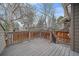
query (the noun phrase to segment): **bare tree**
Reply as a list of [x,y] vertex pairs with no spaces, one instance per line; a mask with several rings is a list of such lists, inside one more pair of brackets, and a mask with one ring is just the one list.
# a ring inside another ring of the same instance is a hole
[[[55,14],[55,11],[53,7],[53,4],[45,3],[42,4],[42,7],[41,10],[39,12],[42,13],[43,16],[41,17],[41,19],[37,22],[40,23],[41,25],[46,25],[46,26],[49,27],[51,26],[52,27],[53,24],[52,23],[55,17],[53,16]],[[43,19],[42,21],[41,19]],[[46,21],[47,21],[47,22]],[[47,26],[48,25],[48,26]]]
[[6,15],[9,25],[9,30],[12,31],[13,31],[14,24],[13,21],[21,19],[22,21],[23,19],[23,21],[28,23],[28,28],[31,23],[32,25],[34,15],[34,11],[30,4],[26,4],[20,3],[22,4],[18,3],[7,3],[5,4],[0,4],[5,10],[6,11]]

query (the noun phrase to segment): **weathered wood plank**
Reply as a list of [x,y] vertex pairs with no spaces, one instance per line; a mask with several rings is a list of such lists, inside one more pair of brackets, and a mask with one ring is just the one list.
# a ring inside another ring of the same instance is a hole
[[56,47],[54,44],[53,46],[48,48],[48,49],[40,55],[44,56],[50,56],[50,54]]
[[66,49],[67,48],[63,47],[61,53],[60,51],[60,56],[64,56]]
[[70,56],[74,56],[74,52],[72,51],[70,51]]
[[56,46],[56,48],[52,51],[50,55],[53,56],[54,56],[58,49],[59,49],[59,46],[60,45]]
[[59,46],[59,47],[55,54],[53,55],[55,56],[59,56],[60,53],[62,49],[62,46]]
[[66,48],[65,55],[65,56],[69,56],[70,50],[70,48]]
[[31,55],[34,56],[32,55],[36,56],[40,56],[43,52],[47,51],[45,50],[49,48],[48,47],[44,48],[45,47],[39,48],[41,47],[37,48],[33,54]]

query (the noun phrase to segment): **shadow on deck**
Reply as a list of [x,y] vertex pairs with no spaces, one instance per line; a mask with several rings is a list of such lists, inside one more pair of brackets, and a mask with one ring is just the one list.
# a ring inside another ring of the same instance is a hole
[[62,44],[48,43],[48,41],[47,41],[42,38],[36,38],[36,39],[28,41],[27,41],[13,45],[10,46],[4,49],[3,54],[2,52],[1,56],[78,56],[79,54],[79,53],[75,52],[74,53],[71,49],[70,51],[70,47],[66,45]]

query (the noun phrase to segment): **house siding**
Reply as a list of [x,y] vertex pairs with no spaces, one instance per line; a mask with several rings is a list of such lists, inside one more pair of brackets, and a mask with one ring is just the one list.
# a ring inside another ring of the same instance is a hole
[[72,32],[71,37],[71,46],[73,50],[79,52],[79,4],[71,4],[72,17],[71,18],[71,30],[70,31]]

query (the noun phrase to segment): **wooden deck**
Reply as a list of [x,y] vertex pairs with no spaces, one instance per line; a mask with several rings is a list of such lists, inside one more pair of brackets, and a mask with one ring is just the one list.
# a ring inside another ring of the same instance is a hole
[[69,46],[67,45],[62,44],[48,43],[48,41],[47,41],[42,38],[36,38],[36,39],[28,41],[26,41],[16,44],[10,46],[6,48],[5,49],[1,55],[2,56],[79,56],[79,53],[71,51]]

